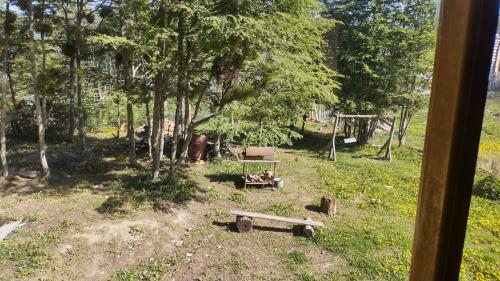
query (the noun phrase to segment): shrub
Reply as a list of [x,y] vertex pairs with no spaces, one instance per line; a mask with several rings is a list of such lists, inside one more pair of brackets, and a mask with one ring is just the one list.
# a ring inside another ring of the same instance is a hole
[[480,197],[492,200],[499,201],[500,201],[500,180],[494,176],[493,175],[489,175],[477,181],[474,186],[473,190],[473,194]]

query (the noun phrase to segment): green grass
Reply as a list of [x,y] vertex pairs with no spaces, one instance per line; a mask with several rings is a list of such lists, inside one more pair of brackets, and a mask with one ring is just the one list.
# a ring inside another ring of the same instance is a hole
[[163,280],[164,276],[168,269],[169,265],[171,265],[171,261],[164,259],[154,259],[153,259],[143,263],[136,267],[124,269],[119,271],[113,275],[110,281],[134,281],[138,280],[151,281],[158,281]]
[[278,203],[275,203],[260,209],[259,212],[268,213],[274,214],[279,216],[292,217],[301,209],[292,203],[276,202]]
[[36,270],[45,268],[49,266],[53,257],[52,247],[60,243],[61,237],[72,224],[69,224],[65,221],[60,225],[41,232],[36,230],[21,228],[10,234],[18,236],[15,243],[7,239],[0,243],[0,270],[10,268],[14,268],[16,277],[27,277],[32,275]]
[[[307,124],[308,131],[303,140],[292,147],[284,147],[279,150],[278,157],[282,162],[277,172],[285,181],[285,188],[269,202],[256,207],[252,200],[249,209],[286,216],[304,215],[303,207],[285,200],[280,196],[301,191],[313,197],[311,204],[316,205],[322,195],[327,194],[335,196],[338,200],[339,215],[323,219],[327,226],[318,231],[314,240],[308,242],[341,257],[347,262],[347,266],[325,279],[354,280],[407,280],[411,261],[411,252],[426,123],[426,112],[420,112],[411,122],[405,147],[394,147],[393,162],[377,159],[377,147],[367,146],[339,145],[336,164],[326,158],[326,149],[331,128],[321,128],[316,124]],[[500,99],[489,99],[487,106],[479,158],[479,163],[489,163],[478,168],[475,191],[471,204],[460,280],[500,280],[500,206],[497,198],[498,186],[498,173],[488,167],[498,164],[500,152]],[[207,165],[211,176],[223,174],[229,186],[233,185],[229,179],[236,179],[241,172],[235,161],[225,160],[216,165]],[[303,256],[300,252],[284,253],[284,259],[299,280],[316,280],[320,277],[299,269]],[[381,133],[373,142],[381,144],[385,138]],[[261,190],[250,190],[257,195]]]

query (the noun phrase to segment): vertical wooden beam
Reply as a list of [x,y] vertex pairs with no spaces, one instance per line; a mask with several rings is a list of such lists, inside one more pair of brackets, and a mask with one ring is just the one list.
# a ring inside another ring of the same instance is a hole
[[394,116],[392,119],[390,133],[387,142],[387,150],[385,156],[388,160],[392,160],[392,146],[393,136],[395,128],[396,119]]
[[339,120],[340,119],[338,115],[336,115],[334,120],[334,124],[332,138],[331,143],[332,141],[332,146],[330,151],[329,158],[334,160],[335,162],[336,160],[336,153],[335,140],[337,128]]
[[413,247],[413,251],[410,280],[458,280],[470,202],[488,83],[488,74],[498,18],[498,0],[442,0],[436,53],[425,144]]

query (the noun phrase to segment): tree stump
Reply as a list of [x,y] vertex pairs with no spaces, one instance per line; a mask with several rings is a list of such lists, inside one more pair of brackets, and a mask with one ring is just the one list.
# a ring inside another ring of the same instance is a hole
[[[314,237],[314,235],[315,235],[313,226],[309,225],[304,225],[302,229],[302,232],[305,237],[310,238]],[[311,220],[311,218],[307,217],[306,220]]]
[[328,215],[334,215],[337,213],[336,206],[336,201],[335,197],[325,196],[321,198],[321,207],[320,207],[322,212]]
[[251,218],[243,216],[237,216],[236,219],[236,226],[239,232],[247,232],[251,230],[252,228],[252,222]]

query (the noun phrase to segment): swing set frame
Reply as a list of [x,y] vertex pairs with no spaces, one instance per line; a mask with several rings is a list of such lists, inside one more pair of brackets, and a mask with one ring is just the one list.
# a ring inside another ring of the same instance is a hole
[[396,117],[384,117],[377,115],[358,115],[360,114],[353,115],[335,114],[334,117],[333,128],[333,132],[331,142],[331,146],[329,154],[329,158],[336,162],[336,151],[335,140],[337,131],[339,124],[341,118],[368,119],[374,119],[377,121],[381,121],[390,126],[389,134],[388,138],[377,154],[379,154],[383,151],[386,150],[384,157],[385,159],[390,160],[392,159],[392,143],[394,131],[395,131]]

